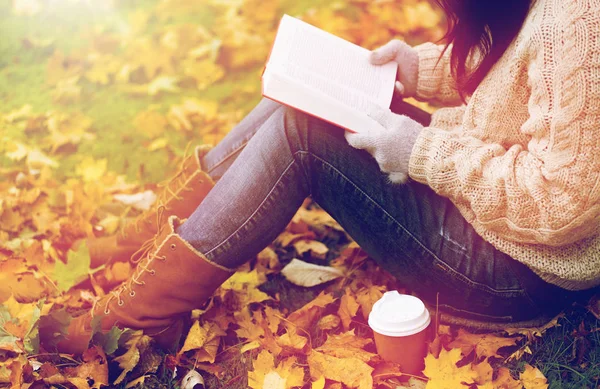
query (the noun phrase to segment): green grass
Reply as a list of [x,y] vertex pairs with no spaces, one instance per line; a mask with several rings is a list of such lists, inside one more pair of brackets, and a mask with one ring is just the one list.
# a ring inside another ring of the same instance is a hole
[[[589,332],[600,327],[600,322],[580,304],[576,304],[566,310],[564,318],[559,319],[560,326],[550,328],[543,337],[538,339],[530,346],[532,354],[525,354],[521,360],[511,362],[507,364],[515,377],[524,369],[524,364],[527,363],[538,368],[547,377],[550,389],[597,389],[600,382],[600,331]],[[581,324],[588,333],[578,331]]]

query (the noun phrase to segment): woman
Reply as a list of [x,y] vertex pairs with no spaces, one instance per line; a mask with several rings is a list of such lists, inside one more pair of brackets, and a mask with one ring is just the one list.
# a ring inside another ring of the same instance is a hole
[[[372,54],[373,63],[398,62],[400,94],[447,105],[429,119],[411,113],[403,105],[399,114],[381,111],[371,113],[388,131],[369,134],[350,134],[335,126],[264,99],[218,146],[187,161],[182,174],[164,194],[155,211],[126,227],[118,239],[89,242],[94,258],[129,254],[148,234],[158,213],[158,235],[149,242],[132,278],[118,290],[101,299],[91,312],[72,321],[67,340],[59,345],[61,351],[80,352],[88,345],[91,317],[102,314],[102,329],[107,330],[113,325],[143,329],[160,339],[174,334],[183,315],[202,304],[236,268],[264,248],[283,230],[305,198],[309,195],[336,219],[379,264],[432,306],[438,301],[443,321],[484,327],[539,324],[577,298],[585,296],[600,283],[600,159],[594,157],[600,149],[600,4],[597,0],[477,1],[439,1],[451,20],[448,37],[452,46],[446,48],[429,43],[414,47],[394,40]],[[199,205],[191,214],[190,204]]]

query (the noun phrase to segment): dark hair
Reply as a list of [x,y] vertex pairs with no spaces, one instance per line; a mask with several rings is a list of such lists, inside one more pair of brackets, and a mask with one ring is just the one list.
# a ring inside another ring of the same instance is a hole
[[[476,88],[493,66],[500,58],[517,35],[520,30],[532,4],[536,0],[433,0],[445,11],[448,22],[448,30],[444,37],[448,43],[444,51],[448,48],[449,44],[453,44],[450,63],[453,76],[460,94],[463,99],[465,94],[472,94]],[[476,49],[480,51],[481,59],[475,68],[467,70],[467,59]]]

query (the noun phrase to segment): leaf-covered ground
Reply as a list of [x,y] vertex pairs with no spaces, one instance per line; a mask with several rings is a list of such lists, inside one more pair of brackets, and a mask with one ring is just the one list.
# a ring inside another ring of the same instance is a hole
[[[132,267],[125,262],[90,270],[86,248],[70,249],[76,238],[111,234],[155,197],[159,183],[173,173],[191,144],[216,143],[260,100],[260,75],[282,13],[289,13],[372,50],[395,36],[412,44],[439,39],[444,33],[444,17],[426,1],[312,0],[0,0],[0,302],[0,387],[22,388],[175,387],[191,388],[203,379],[208,388],[382,388],[413,387],[442,388],[597,388],[600,375],[600,337],[597,298],[592,299],[587,307],[575,305],[542,329],[508,329],[492,334],[477,334],[440,325],[429,351],[423,376],[411,377],[378,357],[366,319],[373,304],[386,290],[405,290],[370,260],[329,216],[308,200],[280,237],[216,291],[206,311],[192,311],[192,326],[178,351],[166,355],[139,331],[114,331],[94,338],[87,353],[75,356],[52,353],[52,345],[73,313],[84,310],[130,275]],[[303,288],[287,280],[286,265],[307,267],[299,260],[328,268],[315,270],[333,278],[324,284]]]

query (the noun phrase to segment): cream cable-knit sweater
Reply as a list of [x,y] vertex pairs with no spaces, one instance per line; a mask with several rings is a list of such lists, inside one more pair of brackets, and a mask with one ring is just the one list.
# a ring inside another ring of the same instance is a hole
[[412,179],[428,185],[439,194],[451,199],[466,219],[481,236],[501,251],[527,265],[546,281],[570,290],[586,289],[600,284],[600,0],[537,0],[516,39],[467,101],[467,105],[461,105],[449,67],[450,48],[435,67],[443,47],[428,43],[416,47],[419,54],[417,100],[435,100],[447,106],[434,113],[430,127],[425,127],[417,139],[410,158],[409,174]]

